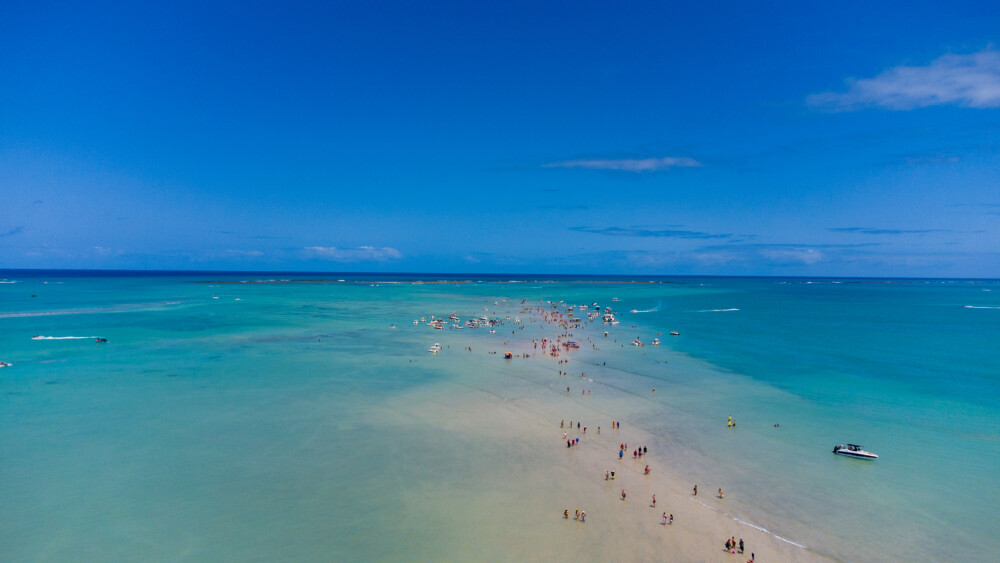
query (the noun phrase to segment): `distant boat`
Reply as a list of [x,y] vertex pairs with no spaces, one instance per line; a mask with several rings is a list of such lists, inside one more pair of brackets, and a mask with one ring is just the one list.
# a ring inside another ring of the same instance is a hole
[[678,336],[679,334],[679,332],[677,331],[671,331],[669,334],[673,336]]
[[838,445],[833,449],[833,453],[857,458],[874,460],[878,458],[878,455],[863,449],[862,446],[854,444],[848,444],[844,445]]
[[658,346],[660,344],[660,340],[657,338],[650,343],[654,346]]
[[428,351],[433,354],[436,354],[442,349],[440,344],[438,343],[434,343],[429,349]]

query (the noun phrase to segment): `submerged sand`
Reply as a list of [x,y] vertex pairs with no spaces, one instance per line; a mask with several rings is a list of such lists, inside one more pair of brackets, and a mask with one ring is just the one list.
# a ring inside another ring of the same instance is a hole
[[[557,359],[540,352],[526,335],[514,334],[485,346],[474,332],[447,334],[449,344],[439,355],[422,360],[438,362],[446,372],[449,355],[463,354],[462,366],[476,365],[474,374],[452,374],[451,380],[396,396],[374,413],[378,424],[397,428],[402,436],[416,428],[435,435],[439,450],[424,471],[434,476],[409,488],[399,507],[400,518],[413,523],[415,528],[432,526],[440,546],[422,546],[414,536],[414,556],[453,560],[610,561],[749,561],[753,553],[758,561],[827,561],[827,557],[732,517],[726,508],[741,491],[726,489],[724,499],[716,493],[723,483],[693,483],[675,473],[663,452],[653,451],[635,461],[631,451],[654,440],[654,436],[629,421],[627,403],[602,397],[602,383],[579,376],[587,364],[572,358],[600,359],[600,352],[589,350],[576,356],[563,351]],[[723,545],[731,537],[744,540],[745,553],[727,551]],[[673,514],[673,524],[662,525],[662,513]],[[575,510],[586,511],[586,522],[575,519]],[[513,361],[502,360],[504,349],[515,353]],[[566,439],[580,438],[580,444],[567,448]],[[622,459],[618,452],[622,443],[629,445]],[[579,394],[580,387],[591,389],[591,395]],[[613,420],[621,421],[621,429],[612,429]],[[614,480],[604,478],[614,470]]]

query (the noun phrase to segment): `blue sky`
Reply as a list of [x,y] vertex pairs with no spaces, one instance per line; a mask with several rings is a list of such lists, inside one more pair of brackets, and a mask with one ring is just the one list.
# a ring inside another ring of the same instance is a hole
[[0,268],[78,268],[545,273],[1000,277],[1000,4],[891,3],[803,6],[799,3],[527,2],[464,3],[365,2],[343,3],[213,2],[55,3],[13,1],[0,6]]

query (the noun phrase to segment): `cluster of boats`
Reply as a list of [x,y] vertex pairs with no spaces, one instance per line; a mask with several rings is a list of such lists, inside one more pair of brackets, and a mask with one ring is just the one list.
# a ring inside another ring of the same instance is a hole
[[[414,325],[418,325],[423,322],[435,329],[442,330],[446,327],[456,330],[461,330],[464,328],[481,328],[486,327],[493,330],[495,326],[502,324],[501,320],[497,318],[491,318],[486,316],[482,316],[468,320],[463,323],[461,319],[456,315],[451,315],[447,319],[431,317],[429,321],[423,317],[421,319],[412,321]],[[520,325],[520,319],[518,318],[513,321]],[[394,324],[391,328],[395,328]]]

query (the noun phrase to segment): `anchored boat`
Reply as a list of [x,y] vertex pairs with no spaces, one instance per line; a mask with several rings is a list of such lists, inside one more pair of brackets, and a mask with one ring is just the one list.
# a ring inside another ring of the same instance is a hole
[[878,458],[878,455],[863,449],[862,446],[854,444],[848,444],[844,445],[838,445],[833,449],[833,453],[857,458],[874,460]]

